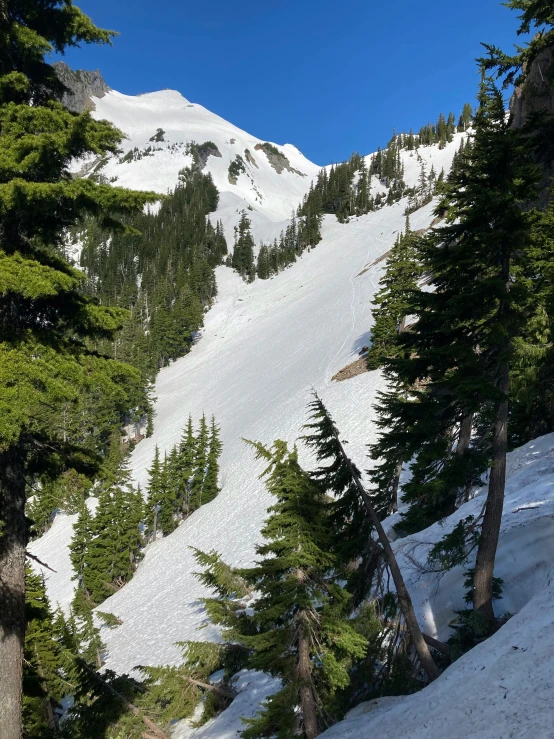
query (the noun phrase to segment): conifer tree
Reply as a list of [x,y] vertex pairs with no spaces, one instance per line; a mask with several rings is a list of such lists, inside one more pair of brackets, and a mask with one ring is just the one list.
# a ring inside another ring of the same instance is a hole
[[191,483],[190,502],[191,510],[195,510],[205,502],[204,495],[204,489],[208,463],[209,443],[209,431],[205,415],[203,414],[200,421],[197,435],[195,440],[193,473]]
[[42,470],[56,475],[66,467],[84,468],[84,457],[74,454],[76,444],[82,446],[82,434],[66,438],[57,423],[63,408],[78,406],[93,385],[121,398],[128,397],[126,383],[137,385],[137,378],[130,368],[112,363],[88,348],[87,339],[113,336],[124,320],[121,310],[92,304],[82,293],[83,276],[64,260],[61,247],[65,231],[87,212],[99,216],[106,225],[115,226],[119,215],[135,212],[160,196],[133,192],[67,176],[69,162],[90,153],[100,156],[116,151],[122,135],[105,121],[95,122],[88,113],[77,115],[67,112],[58,101],[64,90],[44,55],[84,43],[109,43],[114,33],[97,28],[70,0],[49,2],[11,0],[3,4],[0,34],[0,157],[3,163],[0,185],[0,317],[2,340],[0,347],[0,405],[2,420],[0,435],[0,507],[4,534],[0,540],[0,694],[0,720],[6,739],[19,739],[21,720],[21,687],[25,613],[24,561],[27,532],[25,520],[25,480]]
[[329,552],[329,533],[326,521],[326,505],[323,491],[298,464],[296,451],[288,452],[285,442],[277,441],[271,450],[254,443],[258,456],[268,461],[266,473],[268,489],[276,499],[262,532],[265,542],[257,550],[260,557],[257,565],[243,572],[243,576],[260,594],[254,615],[248,618],[257,632],[241,638],[242,643],[254,650],[250,663],[253,667],[281,677],[283,687],[266,701],[259,715],[245,722],[250,726],[242,734],[247,739],[272,735],[282,739],[298,734],[313,739],[329,724],[324,706],[334,691],[348,684],[348,669],[353,659],[364,656],[367,644],[366,640],[355,631],[345,618],[350,599],[346,591],[335,582],[331,575],[335,560]]
[[206,471],[203,488],[202,503],[205,504],[214,499],[219,493],[218,479],[219,475],[219,459],[222,449],[222,445],[220,439],[220,430],[215,422],[215,418],[212,416],[210,431],[210,435]]
[[78,580],[78,588],[82,588],[83,577],[85,565],[86,553],[93,534],[93,517],[85,501],[83,503],[76,522],[73,528],[73,535],[69,547],[70,560],[74,571],[73,579]]
[[25,662],[23,678],[23,717],[24,735],[30,739],[49,739],[58,735],[57,729],[58,719],[56,712],[60,701],[68,691],[68,687],[63,678],[63,664],[54,624],[54,617],[51,611],[42,576],[34,573],[28,565],[26,571],[26,607],[27,623],[25,639]]
[[374,321],[371,338],[371,344],[367,357],[368,369],[373,370],[381,366],[385,358],[395,356],[400,350],[396,337],[405,330],[405,322],[409,309],[411,293],[417,289],[417,284],[422,275],[421,267],[418,262],[415,244],[418,238],[410,229],[409,219],[406,218],[405,233],[399,235],[387,259],[385,273],[380,282],[380,289],[374,297],[374,307],[372,312]]
[[142,541],[139,525],[143,518],[143,497],[129,484],[129,475],[127,469],[123,466],[116,481],[102,490],[100,494],[96,513],[92,523],[92,537],[85,553],[83,575],[83,585],[92,602],[97,605],[131,579],[139,560]]
[[187,426],[179,443],[178,456],[176,467],[176,474],[178,479],[180,512],[182,516],[187,517],[191,511],[191,500],[190,496],[191,492],[192,481],[194,470],[195,442],[192,419],[193,418],[189,415]]
[[[539,174],[529,159],[529,141],[510,127],[499,91],[486,79],[480,89],[480,105],[474,121],[475,134],[470,156],[465,156],[454,181],[449,184],[446,197],[449,202],[449,222],[420,242],[419,251],[424,270],[431,275],[435,290],[416,293],[411,311],[419,317],[413,331],[404,333],[405,355],[389,360],[390,372],[402,378],[411,393],[402,400],[389,393],[385,403],[388,429],[381,437],[382,449],[402,449],[405,461],[416,455],[411,486],[409,514],[441,517],[455,506],[457,489],[463,488],[482,467],[483,457],[469,446],[469,433],[462,445],[462,431],[476,414],[481,430],[480,449],[489,450],[492,467],[474,578],[474,606],[491,625],[495,619],[492,605],[493,569],[503,504],[508,425],[509,372],[518,338],[535,309],[529,277],[537,271],[532,259],[532,225],[536,216],[521,205],[533,200]],[[451,436],[458,428],[463,454],[453,456]]]
[[250,229],[251,225],[250,221],[243,211],[238,225],[235,229],[235,243],[231,262],[232,266],[246,281],[251,282],[254,278],[255,274],[254,251],[254,241]]
[[[366,562],[382,555],[390,571],[395,587],[400,608],[416,652],[429,681],[433,681],[438,676],[439,672],[420,629],[410,596],[394,553],[371,500],[362,483],[359,471],[346,453],[337,428],[321,400],[316,395],[311,405],[312,421],[307,427],[313,431],[305,438],[315,450],[318,461],[327,463],[316,471],[315,476],[321,484],[328,485],[331,492],[340,496],[335,506],[335,520],[344,532],[346,548],[342,551],[348,552],[348,544],[353,542],[359,532],[363,538],[369,529],[369,522],[364,524],[361,517],[360,509],[362,502],[372,526],[375,530],[381,551],[375,549],[373,541],[368,544],[367,538],[360,543],[360,555],[363,565],[361,572],[367,576],[370,572]],[[370,585],[362,582],[361,595],[367,593]],[[347,523],[339,520],[340,513],[350,517]]]

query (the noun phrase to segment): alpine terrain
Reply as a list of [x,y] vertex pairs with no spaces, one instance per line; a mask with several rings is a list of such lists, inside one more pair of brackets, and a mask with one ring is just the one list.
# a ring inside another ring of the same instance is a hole
[[[554,417],[552,400],[553,214],[551,202],[553,25],[550,3],[511,0],[526,30],[541,29],[516,59],[489,47],[476,105],[446,115],[428,111],[435,122],[397,134],[379,148],[321,168],[290,144],[263,141],[170,89],[131,96],[111,89],[99,72],[75,71],[58,61],[41,76],[23,61],[0,64],[0,146],[3,176],[0,185],[0,320],[3,326],[0,401],[7,422],[0,438],[1,547],[3,662],[0,687],[12,696],[0,714],[0,737],[172,737],[176,739],[408,737],[554,737],[550,692],[554,673]],[[21,12],[6,34],[42,62],[44,51],[14,30],[20,24],[59,50],[72,39],[105,44],[110,36],[82,16],[61,35],[14,0]],[[506,111],[501,89],[503,79],[516,85],[510,111]]]

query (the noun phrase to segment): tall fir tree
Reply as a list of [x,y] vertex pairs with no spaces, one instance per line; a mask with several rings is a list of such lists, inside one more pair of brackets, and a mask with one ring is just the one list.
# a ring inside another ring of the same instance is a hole
[[220,430],[215,421],[215,418],[212,416],[210,428],[210,435],[206,471],[203,489],[203,504],[207,503],[214,499],[218,494],[220,489],[218,484],[219,472],[219,460],[222,450],[222,445],[220,439]]
[[235,229],[235,242],[232,256],[231,265],[247,282],[251,282],[255,276],[254,247],[254,241],[251,232],[251,222],[243,211],[238,225]]
[[205,502],[204,492],[208,463],[208,458],[210,441],[209,436],[209,430],[205,415],[203,414],[200,420],[198,431],[195,439],[194,460],[193,472],[190,489],[190,502],[191,510],[195,510]]
[[113,397],[128,398],[128,386],[138,381],[132,370],[92,352],[88,339],[112,337],[125,318],[121,311],[89,302],[82,294],[83,275],[68,265],[62,255],[63,232],[87,212],[97,215],[107,225],[115,226],[119,215],[135,212],[159,195],[138,193],[68,176],[69,162],[88,154],[102,155],[116,151],[122,134],[105,121],[94,121],[88,112],[77,116],[64,109],[59,101],[64,90],[45,56],[84,43],[109,43],[114,33],[100,29],[69,0],[49,2],[9,0],[3,4],[0,34],[0,157],[3,163],[0,184],[0,407],[2,419],[0,434],[0,513],[4,530],[0,542],[0,694],[0,720],[6,739],[19,739],[21,728],[21,688],[25,623],[25,549],[27,541],[25,514],[26,481],[40,471],[58,475],[67,465],[83,470],[86,460],[75,446],[83,447],[83,428],[77,434],[65,435],[56,419],[63,417],[63,409],[74,408],[91,396],[86,391],[93,387],[102,388]]
[[347,621],[350,596],[333,578],[334,558],[329,551],[329,528],[327,522],[327,507],[324,492],[299,465],[296,450],[289,453],[284,442],[276,441],[271,451],[255,443],[257,454],[267,462],[267,486],[276,501],[262,531],[265,542],[256,549],[260,558],[256,566],[241,574],[260,593],[253,616],[247,617],[256,633],[242,636],[242,643],[254,650],[250,663],[253,667],[281,677],[283,687],[265,702],[259,715],[245,722],[250,726],[242,734],[245,739],[272,736],[282,739],[298,735],[313,739],[330,723],[325,708],[334,692],[349,683],[348,669],[353,660],[364,657],[367,642]]
[[405,233],[399,235],[387,259],[384,275],[380,281],[380,290],[376,293],[372,312],[374,321],[371,337],[371,344],[367,356],[367,362],[369,370],[378,369],[386,358],[394,356],[400,351],[397,339],[398,335],[404,331],[409,308],[411,293],[417,289],[418,281],[423,275],[419,264],[415,244],[418,237],[411,230],[408,217],[406,217]]

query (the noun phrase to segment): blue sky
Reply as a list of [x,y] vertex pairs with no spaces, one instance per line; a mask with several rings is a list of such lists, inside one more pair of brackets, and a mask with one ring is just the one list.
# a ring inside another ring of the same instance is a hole
[[166,88],[176,89],[193,102],[201,104],[254,135],[280,144],[293,143],[310,159],[319,164],[343,160],[353,151],[368,153],[387,142],[394,126],[398,130],[415,129],[451,109],[458,115],[465,101],[473,101],[478,80],[474,60],[481,52],[481,40],[510,50],[516,40],[517,16],[495,0],[421,0],[342,0],[213,0],[209,2],[166,0],[162,3],[139,0],[75,0],[78,5],[100,26],[120,31],[112,47],[85,46],[69,52],[64,59],[74,68],[100,68],[109,86],[129,95]]

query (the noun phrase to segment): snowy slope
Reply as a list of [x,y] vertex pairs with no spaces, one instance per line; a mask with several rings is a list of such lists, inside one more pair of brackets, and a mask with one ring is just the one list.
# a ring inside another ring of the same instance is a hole
[[[208,313],[202,339],[189,355],[161,371],[156,382],[155,434],[138,445],[130,459],[134,478],[144,488],[156,444],[162,452],[176,444],[189,413],[197,420],[202,412],[215,415],[222,428],[221,495],[211,504],[200,509],[171,536],[151,545],[132,582],[102,605],[122,618],[123,625],[105,635],[110,651],[110,667],[127,670],[138,664],[157,664],[180,659],[174,641],[199,637],[195,630],[204,618],[197,599],[206,594],[193,576],[194,564],[188,547],[217,548],[233,565],[250,563],[269,501],[251,450],[240,440],[244,437],[271,443],[276,437],[293,441],[300,435],[312,386],[319,392],[332,411],[360,468],[365,466],[367,444],[371,439],[372,406],[380,380],[378,373],[368,373],[341,383],[331,382],[332,375],[357,358],[359,350],[369,343],[370,307],[384,262],[370,268],[371,263],[389,250],[404,224],[404,201],[341,225],[331,215],[324,218],[322,243],[275,279],[247,284],[224,266],[217,269],[219,295],[216,304]],[[108,116],[123,128],[132,126],[136,101],[147,100],[146,112],[136,127],[152,136],[154,123],[169,133],[170,114],[165,110],[163,122],[150,110],[158,94],[133,98],[111,94],[98,103],[96,115]],[[433,161],[437,172],[448,168],[459,142],[458,138],[443,150],[433,146],[421,152]],[[48,573],[53,599],[65,604],[72,594],[63,567],[60,576]],[[403,152],[408,184],[415,184],[420,169],[415,153]],[[413,229],[425,228],[432,219],[432,204],[411,215]],[[175,93],[159,93],[177,105],[188,105]],[[148,157],[127,166],[151,165]],[[213,130],[200,139],[217,139]],[[125,118],[121,98],[130,106]],[[69,526],[65,531],[67,542],[71,535]],[[199,636],[210,637],[208,629]]]
[[[160,372],[154,392],[157,398],[154,435],[138,444],[131,458],[131,468],[136,481],[145,484],[155,445],[162,451],[177,443],[189,412],[196,419],[203,412],[214,415],[222,427],[221,492],[217,499],[198,511],[169,537],[152,545],[132,581],[102,606],[122,619],[124,625],[105,635],[110,654],[108,664],[115,669],[129,669],[139,663],[171,662],[180,658],[174,641],[213,636],[210,629],[195,633],[204,616],[198,599],[207,593],[191,574],[196,569],[189,548],[217,549],[233,565],[250,563],[269,501],[263,484],[257,477],[263,467],[254,461],[252,450],[241,441],[241,436],[270,443],[277,437],[293,441],[300,435],[312,386],[316,388],[333,412],[354,456],[364,466],[365,446],[371,437],[371,408],[380,379],[378,373],[367,373],[343,383],[331,382],[332,375],[356,358],[361,347],[367,344],[370,321],[370,302],[378,281],[380,265],[361,274],[365,267],[391,247],[403,218],[400,204],[342,225],[329,216],[324,222],[324,241],[276,279],[246,284],[224,267],[217,270],[220,298],[208,315],[202,339],[188,356]],[[431,218],[431,206],[414,216],[414,227],[423,227]]]
[[[517,739],[525,737],[531,739],[552,739],[554,732],[552,717],[552,679],[554,672],[554,579],[550,577],[536,596],[496,634],[451,665],[436,682],[416,694],[384,702],[382,706],[363,715],[364,703],[353,710],[356,716],[339,723],[321,735],[322,739],[357,739],[361,737],[383,737],[387,739],[425,739],[429,737],[457,739]],[[214,733],[205,739],[218,739],[218,734]]]
[[[221,156],[210,156],[203,171],[210,172],[221,195],[221,202],[217,218],[221,218],[225,226],[229,247],[233,242],[233,227],[238,221],[240,211],[248,207],[256,240],[272,238],[279,235],[285,221],[302,199],[319,167],[305,158],[297,148],[289,144],[276,146],[286,156],[295,172],[286,169],[279,173],[273,168],[264,151],[255,148],[263,141],[245,132],[199,105],[191,103],[177,91],[166,90],[137,96],[127,96],[112,90],[100,99],[94,98],[95,108],[92,115],[97,119],[109,119],[128,137],[121,144],[124,154],[111,157],[96,171],[118,186],[153,190],[165,194],[177,184],[179,171],[193,162],[192,156],[186,153],[187,144],[211,141],[217,146]],[[246,171],[238,176],[236,184],[229,182],[228,167],[238,154],[243,158]],[[149,146],[154,150],[136,161],[121,161],[127,153],[136,147],[143,153]],[[164,142],[150,142],[159,127],[164,131]],[[79,162],[75,169],[81,168],[85,162]]]

